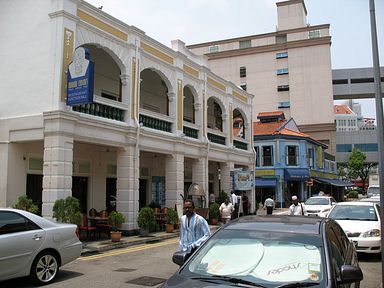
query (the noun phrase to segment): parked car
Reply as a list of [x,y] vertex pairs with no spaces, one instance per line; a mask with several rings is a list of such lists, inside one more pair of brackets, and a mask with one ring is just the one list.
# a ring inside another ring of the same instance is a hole
[[48,284],[54,280],[59,270],[59,267],[78,258],[81,254],[82,244],[79,240],[76,234],[76,230],[77,226],[72,224],[58,224],[36,215],[25,211],[16,209],[0,208],[0,281],[29,275],[32,281],[38,284]]
[[328,215],[328,217],[337,221],[351,240],[355,243],[357,252],[370,253],[381,253],[381,244],[380,209],[378,205],[372,202],[352,201],[354,202],[342,202],[335,205]]
[[326,216],[331,209],[333,205],[334,205],[338,202],[331,196],[314,196],[309,198],[308,198],[306,202],[305,203],[306,211],[307,209],[308,216],[313,216],[326,217]]
[[380,186],[378,185],[370,185],[367,190],[367,197],[371,197],[373,196],[380,195]]
[[375,203],[379,205],[380,205],[380,196],[378,195],[377,195],[367,198],[363,198],[359,200],[362,202],[370,202]]
[[342,285],[356,287],[364,277],[358,263],[356,251],[353,244],[347,237],[340,226],[332,219],[316,217],[278,215],[266,215],[264,216],[247,216],[236,219],[221,227],[199,248],[191,256],[184,252],[176,252],[173,256],[173,262],[181,266],[179,270],[164,283],[162,287],[226,287],[234,286],[251,287],[338,287]]

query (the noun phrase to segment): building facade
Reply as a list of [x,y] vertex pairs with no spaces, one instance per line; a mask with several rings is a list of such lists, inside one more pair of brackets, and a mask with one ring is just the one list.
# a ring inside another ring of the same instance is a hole
[[[128,25],[84,1],[61,0],[31,1],[1,1],[0,6],[0,17],[6,25],[1,26],[2,35],[8,41],[0,47],[0,56],[3,60],[0,70],[1,81],[0,92],[0,191],[0,206],[12,206],[20,195],[26,194],[40,203],[42,216],[52,218],[52,208],[56,200],[72,195],[78,198],[85,214],[91,207],[97,210],[110,209],[116,198],[116,209],[126,215],[122,230],[137,230],[137,215],[140,208],[154,202],[168,208],[180,203],[190,184],[197,183],[203,187],[207,197],[210,192],[219,193],[219,187],[228,193],[232,188],[231,172],[235,170],[254,171],[254,157],[251,128],[253,96],[213,73],[207,67],[206,58],[192,55],[181,41],[174,41],[172,49],[161,44],[136,27]],[[74,53],[83,49],[94,64],[93,102],[71,106],[67,105],[67,67],[72,61]],[[242,133],[233,135],[233,119],[241,119]],[[252,191],[246,191],[252,203],[254,198]]]
[[[286,120],[283,111],[280,111],[259,113],[257,117],[259,121],[255,122],[253,127],[254,139],[256,154],[256,182],[255,180],[257,201],[263,203],[265,198],[274,196],[276,203],[283,207],[290,205],[291,196],[296,195],[303,201],[315,194],[319,192],[324,184],[343,187],[344,183],[337,181],[337,169],[334,157],[325,152],[326,145],[313,139],[308,135],[300,131],[293,118]],[[334,194],[329,186],[327,192],[337,196],[338,190],[334,189]]]
[[277,7],[277,28],[275,32],[196,44],[187,46],[193,53],[207,56],[209,66],[214,72],[235,83],[247,91],[255,95],[253,111],[255,117],[259,112],[280,110],[284,112],[287,118],[294,118],[301,131],[328,146],[328,153],[335,155],[336,150],[335,127],[333,109],[332,72],[330,51],[331,39],[329,32],[329,24],[309,25],[306,20],[307,12],[304,0],[291,0],[276,3]]

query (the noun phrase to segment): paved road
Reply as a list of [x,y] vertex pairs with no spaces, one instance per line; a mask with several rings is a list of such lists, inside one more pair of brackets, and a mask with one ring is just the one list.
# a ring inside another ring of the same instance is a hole
[[[56,282],[44,287],[51,288],[108,288],[129,287],[136,288],[152,286],[156,287],[176,271],[178,266],[171,262],[171,255],[178,249],[177,240],[179,239],[175,238],[151,244],[139,245],[126,248],[113,250],[100,254],[80,258],[62,268]],[[364,273],[365,279],[362,283],[361,288],[379,288],[381,279],[381,262],[378,257],[362,256],[359,255],[361,266]],[[28,278],[0,282],[0,287],[8,288],[26,288],[33,287],[28,283]]]

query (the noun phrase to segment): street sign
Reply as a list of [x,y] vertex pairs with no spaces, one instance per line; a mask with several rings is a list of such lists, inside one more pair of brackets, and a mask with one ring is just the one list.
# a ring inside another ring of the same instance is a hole
[[308,179],[306,182],[307,186],[313,186],[313,179]]

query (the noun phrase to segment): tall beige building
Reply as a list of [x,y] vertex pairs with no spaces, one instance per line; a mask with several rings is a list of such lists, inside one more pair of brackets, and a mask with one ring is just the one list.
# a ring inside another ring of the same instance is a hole
[[250,93],[255,95],[253,109],[253,122],[260,112],[280,110],[284,112],[286,116],[294,118],[301,131],[322,142],[329,146],[328,152],[335,155],[335,126],[333,108],[332,74],[330,49],[331,39],[329,32],[329,24],[317,25],[313,26],[307,23],[307,12],[304,0],[291,0],[277,3],[277,28],[276,32],[262,34],[189,45],[188,48],[195,54],[208,56],[209,66],[213,72],[235,83]]

